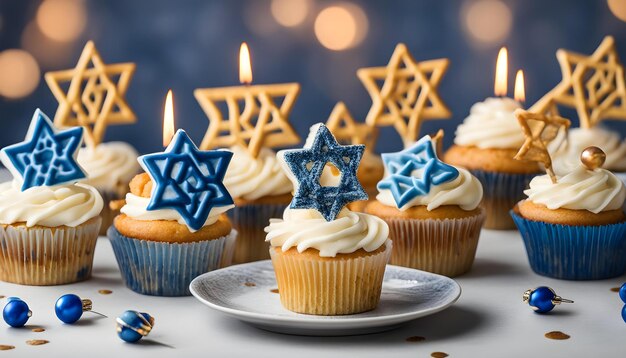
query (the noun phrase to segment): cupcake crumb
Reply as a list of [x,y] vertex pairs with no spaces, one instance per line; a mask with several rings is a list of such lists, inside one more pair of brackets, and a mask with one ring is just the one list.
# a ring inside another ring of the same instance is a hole
[[104,295],[108,295],[114,292],[111,290],[105,289],[101,289],[97,291],[99,292],[97,293]]
[[36,346],[40,345],[44,345],[50,342],[47,340],[28,340],[27,339],[26,344]]
[[618,292],[620,291],[620,287],[613,287],[609,289],[611,290],[610,291],[614,292]]
[[44,332],[45,330],[46,329],[39,327],[35,327],[37,328],[32,328],[31,331],[34,332],[38,333],[40,332]]
[[407,340],[405,341],[410,342],[420,342],[425,340],[425,337],[419,336],[411,336],[405,339]]
[[431,358],[443,358],[448,357],[448,354],[444,352],[432,352],[431,354]]
[[271,289],[270,292],[278,294],[279,292],[278,288],[273,288],[275,289]]
[[244,285],[248,287],[254,287],[257,285],[253,282],[245,282]]
[[0,345],[0,351],[10,350],[15,349],[15,346],[9,345]]
[[546,332],[544,336],[549,339],[558,340],[566,340],[570,338],[570,335],[564,333],[560,331],[553,331],[549,332]]

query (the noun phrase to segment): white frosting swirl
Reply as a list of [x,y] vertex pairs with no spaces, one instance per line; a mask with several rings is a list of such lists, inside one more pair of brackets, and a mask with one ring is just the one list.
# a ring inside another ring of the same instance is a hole
[[548,175],[537,176],[530,181],[529,189],[523,191],[533,203],[541,204],[552,210],[562,208],[576,210],[587,210],[594,213],[598,213],[603,211],[616,210],[621,208],[626,198],[626,189],[621,181],[612,173],[603,169],[588,170],[581,165],[570,173],[558,178],[558,183],[553,183]]
[[307,209],[292,209],[286,208],[282,219],[270,219],[270,225],[264,229],[267,233],[266,240],[274,247],[280,247],[284,252],[294,246],[300,253],[310,248],[317,249],[321,257],[334,257],[338,254],[345,254],[352,253],[360,249],[371,252],[376,250],[388,241],[389,231],[388,225],[381,219],[375,216],[343,209],[334,221],[327,222],[317,210]]
[[124,142],[109,142],[105,143],[101,143],[94,148],[86,147],[80,149],[78,154],[77,161],[85,171],[88,177],[84,182],[101,190],[113,191],[121,195],[127,191],[127,186],[130,181],[138,172],[140,167],[137,161],[138,154],[132,146]]
[[[119,210],[124,214],[134,219],[146,221],[161,220],[177,221],[179,224],[187,226],[190,232],[194,232],[197,231],[188,226],[183,217],[175,209],[167,209],[147,210],[147,207],[150,201],[150,198],[141,197],[128,192],[126,195],[126,204]],[[221,214],[224,213],[234,207],[234,205],[227,205],[212,208],[203,226],[209,226],[216,222]]]
[[474,146],[480,148],[513,148],[517,149],[523,144],[524,140],[523,134],[518,122],[514,115],[514,111],[522,106],[518,102],[510,98],[488,98],[483,102],[479,102],[473,105],[470,110],[470,114],[457,129],[454,143],[461,146]]
[[233,152],[233,156],[224,179],[224,184],[234,198],[240,198],[250,200],[254,200],[266,196],[270,196],[286,194],[290,193],[293,189],[292,183],[282,170],[274,152],[270,149],[266,148],[262,148],[257,158],[253,158],[246,150],[238,146],[234,146],[229,149]]
[[55,227],[62,226],[75,227],[99,215],[103,207],[103,200],[96,188],[81,183],[52,186],[36,186],[21,192],[19,182],[13,181],[0,184],[0,224],[11,224],[24,222],[28,228],[37,225],[49,227]]
[[[558,174],[565,174],[577,168],[580,164],[580,156],[582,151],[589,146],[596,146],[602,149],[606,154],[606,160],[603,167],[610,170],[622,172],[626,170],[626,142],[622,141],[617,133],[597,127],[591,128],[573,128],[569,130],[567,142],[564,143],[558,138],[551,143],[550,150],[552,158],[554,171]],[[560,147],[556,148],[561,143]]]
[[[377,198],[384,205],[395,207],[402,211],[415,206],[426,206],[427,210],[430,211],[444,205],[456,205],[465,210],[470,211],[475,209],[479,204],[482,199],[483,193],[483,189],[478,179],[465,169],[454,167],[459,171],[459,175],[454,180],[437,185],[431,185],[430,190],[427,194],[423,195],[417,196],[399,209],[390,189],[380,189]],[[412,176],[418,177],[423,174],[418,171],[413,171]]]

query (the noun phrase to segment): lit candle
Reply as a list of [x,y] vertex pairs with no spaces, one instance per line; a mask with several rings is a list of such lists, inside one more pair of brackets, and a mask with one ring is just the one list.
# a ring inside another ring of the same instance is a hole
[[514,95],[514,99],[517,101],[522,103],[525,102],[525,92],[524,75],[522,70],[521,69],[517,71],[517,72],[515,80]]
[[252,73],[251,62],[249,49],[247,43],[243,42],[240,47],[239,64],[239,75],[240,83],[248,85],[252,83],[253,78]]
[[173,94],[171,88],[167,94],[164,107],[163,122],[163,146],[167,147],[171,141],[174,135],[175,131],[174,119],[173,98]]
[[508,91],[507,92],[508,80],[508,52],[506,47],[502,47],[499,52],[496,63],[496,69],[494,85],[494,94],[497,96],[506,96]]

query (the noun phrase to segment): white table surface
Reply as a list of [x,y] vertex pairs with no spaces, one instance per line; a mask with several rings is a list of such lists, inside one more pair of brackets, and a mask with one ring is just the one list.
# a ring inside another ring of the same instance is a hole
[[[17,346],[11,351],[0,351],[0,356],[63,356],[101,357],[122,356],[145,357],[195,356],[274,357],[429,357],[431,352],[442,351],[453,357],[623,357],[626,352],[626,325],[619,316],[622,304],[617,294],[609,289],[621,284],[626,278],[589,282],[559,281],[538,276],[530,271],[522,242],[517,232],[483,231],[475,264],[471,272],[457,279],[464,291],[457,303],[443,312],[417,320],[395,330],[374,335],[326,338],[283,335],[259,330],[209,309],[192,297],[170,298],[144,296],[134,293],[123,285],[110,244],[106,238],[100,238],[97,247],[92,278],[85,282],[71,285],[47,287],[32,287],[0,283],[0,295],[21,297],[30,305],[33,315],[24,329],[10,328],[0,321],[0,343]],[[155,327],[149,337],[134,345],[122,342],[115,333],[115,317],[127,309],[146,311],[156,317]],[[74,293],[94,301],[94,310],[107,314],[110,318],[102,318],[88,313],[75,325],[63,325],[55,317],[53,308],[56,298],[65,293]],[[552,314],[538,316],[520,300],[525,289],[547,284],[563,297],[573,299],[577,303],[558,306]],[[544,333],[558,329],[572,336],[569,340],[559,341],[545,339]],[[30,339],[45,339],[51,341],[48,345],[30,346],[24,342]],[[427,340],[417,343],[405,342],[408,336],[423,336]],[[43,327],[47,331],[40,333],[30,332],[32,327]],[[109,289],[114,292],[109,295],[98,294],[99,289]]]

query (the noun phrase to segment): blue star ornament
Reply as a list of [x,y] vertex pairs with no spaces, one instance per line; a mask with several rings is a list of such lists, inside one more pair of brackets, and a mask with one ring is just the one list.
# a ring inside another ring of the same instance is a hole
[[86,174],[76,161],[77,154],[83,139],[83,127],[76,127],[62,131],[56,130],[49,118],[39,108],[34,113],[25,141],[5,147],[0,152],[0,161],[10,170],[14,178],[22,182],[21,191],[38,186],[52,186],[79,181],[86,178]]
[[[297,209],[314,209],[321,213],[325,220],[330,221],[334,220],[344,206],[353,201],[364,200],[368,198],[356,175],[364,149],[364,145],[351,145],[343,146],[338,143],[328,128],[321,123],[312,127],[307,143],[303,149],[285,150],[281,152],[281,157],[291,173],[296,188],[290,208]],[[319,182],[326,164],[331,164],[339,170],[340,174],[339,183],[335,186],[324,186]]]
[[424,136],[412,146],[400,152],[381,154],[388,176],[379,182],[377,186],[379,190],[385,189],[390,190],[397,205],[400,208],[410,202],[418,196],[429,194],[432,185],[439,185],[453,180],[457,178],[459,174],[457,169],[441,161],[437,158],[435,149],[430,136]]
[[223,183],[227,168],[232,156],[232,152],[220,150],[200,151],[184,131],[179,129],[165,151],[141,156],[138,159],[140,164],[153,180],[153,188],[147,210],[170,209],[176,210],[182,217],[191,231],[196,231],[202,228],[208,217],[212,208],[233,205],[233,200]]

